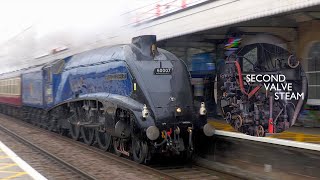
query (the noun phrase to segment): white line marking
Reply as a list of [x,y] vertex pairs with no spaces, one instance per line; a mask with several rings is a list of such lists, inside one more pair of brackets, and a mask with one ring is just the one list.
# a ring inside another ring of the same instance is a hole
[[30,175],[33,179],[40,180],[47,180],[47,179],[34,169],[28,164],[17,155],[10,149],[4,144],[0,141],[0,149],[2,149],[4,153],[8,155],[18,166]]
[[220,130],[216,130],[214,135],[218,135],[230,137],[241,139],[249,140],[254,141],[279,145],[292,147],[297,148],[305,149],[309,150],[320,151],[320,144],[309,143],[299,142],[287,140],[278,139],[274,138],[263,137],[259,137],[247,135],[240,133],[229,132]]

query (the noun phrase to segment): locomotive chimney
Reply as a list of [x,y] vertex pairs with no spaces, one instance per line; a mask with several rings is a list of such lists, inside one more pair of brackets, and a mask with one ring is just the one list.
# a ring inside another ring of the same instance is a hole
[[152,57],[156,56],[158,52],[157,53],[156,40],[156,36],[154,35],[142,35],[144,36],[140,36],[132,38],[132,44],[133,44],[138,48],[140,49],[142,54],[145,56],[149,57],[152,56]]

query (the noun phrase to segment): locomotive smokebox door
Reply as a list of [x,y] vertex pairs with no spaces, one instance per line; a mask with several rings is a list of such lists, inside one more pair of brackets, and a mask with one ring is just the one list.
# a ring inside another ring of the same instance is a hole
[[157,55],[156,42],[156,36],[154,35],[143,35],[145,36],[140,36],[132,38],[132,44],[133,44],[138,48],[142,51],[141,52],[144,56],[152,58]]

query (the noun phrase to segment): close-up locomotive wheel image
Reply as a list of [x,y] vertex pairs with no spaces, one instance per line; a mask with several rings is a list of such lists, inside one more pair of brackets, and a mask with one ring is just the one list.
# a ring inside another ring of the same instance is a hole
[[298,116],[306,101],[308,85],[306,75],[297,58],[283,47],[278,44],[260,42],[252,42],[248,40],[248,42],[243,42],[241,46],[235,51],[230,54],[225,60],[221,68],[220,80],[219,85],[223,95],[220,98],[221,111],[222,111],[225,119],[234,129],[245,134],[259,137],[274,133],[280,133],[286,130],[290,127],[294,125],[297,120]]

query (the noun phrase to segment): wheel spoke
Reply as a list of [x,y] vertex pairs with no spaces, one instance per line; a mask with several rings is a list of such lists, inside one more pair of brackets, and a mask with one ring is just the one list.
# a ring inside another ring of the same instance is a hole
[[98,130],[96,130],[96,140],[100,148],[106,151],[110,148],[111,140],[111,135],[109,135],[109,134],[105,132],[101,132]]
[[94,141],[94,129],[92,128],[81,127],[81,135],[84,141],[87,145],[92,145]]
[[79,140],[80,136],[80,127],[76,125],[71,123],[70,126],[70,131],[71,137],[75,140]]

